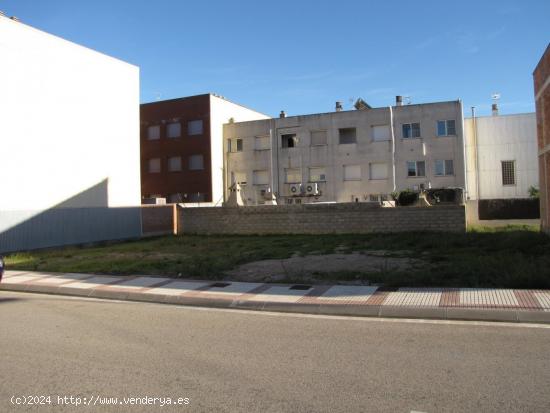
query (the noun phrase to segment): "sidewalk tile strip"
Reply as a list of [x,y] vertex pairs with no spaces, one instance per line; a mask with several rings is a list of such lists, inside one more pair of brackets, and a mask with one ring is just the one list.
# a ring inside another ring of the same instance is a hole
[[127,279],[117,284],[113,285],[109,285],[109,288],[120,289],[138,290],[142,290],[146,288],[150,288],[162,282],[168,284],[174,280],[166,278],[146,277],[132,277],[134,278]]
[[497,308],[518,307],[519,305],[518,301],[512,290],[496,289],[466,288],[468,289],[460,289],[460,305],[463,306],[479,308]]
[[201,294],[206,294],[206,295],[211,293],[225,295],[238,295],[248,293],[253,290],[264,284],[261,283],[255,283],[235,282],[231,282],[229,286],[223,287],[210,287],[209,289],[201,291]]
[[43,278],[47,276],[40,274],[39,275],[29,274],[31,273],[24,275],[19,275],[8,278],[2,280],[2,284],[26,284],[32,281],[35,281]]
[[380,290],[377,286],[321,285],[292,289],[292,285],[236,282],[227,282],[223,288],[212,281],[196,280],[182,280],[149,276],[117,276],[69,273],[62,274],[34,272],[7,271],[0,288],[4,290],[46,292],[124,299],[128,298],[140,301],[147,301],[210,306],[230,306],[289,311],[327,311],[338,314],[383,315],[394,317],[408,316],[419,317],[492,319],[503,320],[511,317],[516,321],[534,321],[550,322],[550,290],[523,290],[476,288],[401,288],[397,290],[388,288]]
[[28,272],[24,271],[5,271],[3,276],[5,279],[16,276],[21,275],[28,274]]
[[443,289],[440,302],[438,307],[456,307],[460,305],[460,298],[459,289],[455,288],[445,288],[447,289]]
[[383,305],[386,306],[402,306],[425,307],[439,307],[443,289],[423,288],[402,288],[395,292],[390,292]]
[[269,288],[262,293],[257,294],[247,299],[249,301],[274,302],[282,303],[283,302],[295,303],[298,302],[301,298],[305,296],[308,291],[306,290],[291,290],[289,286],[274,286]]
[[368,300],[371,298],[378,288],[379,287],[367,286],[354,286],[339,285],[335,286],[331,286],[314,301],[317,303],[328,304],[332,304],[363,305],[367,305]]
[[531,290],[514,290],[514,293],[519,305],[522,309],[541,309],[542,307],[536,298]]
[[105,276],[91,276],[93,277],[81,280],[75,280],[63,285],[70,288],[85,289],[94,289],[102,286],[107,284],[116,283],[120,282],[124,280],[119,277]]
[[538,291],[534,293],[534,295],[540,304],[544,311],[550,311],[550,292],[548,291]]
[[319,303],[318,298],[331,288],[335,288],[331,285],[316,285],[318,286],[313,286],[313,288],[307,292],[305,296],[301,298],[298,302],[301,303],[306,303],[317,304]]
[[260,294],[272,287],[271,286],[270,284],[262,284],[257,287],[245,293],[242,294],[237,298],[241,301],[245,301],[254,296],[255,295]]
[[179,295],[187,293],[209,284],[204,282],[178,281],[172,281],[160,287],[148,289],[143,293],[148,294],[156,294],[175,295]]
[[371,306],[379,306],[383,305],[385,301],[389,294],[389,292],[387,291],[381,291],[377,290],[374,294],[369,297],[365,304]]
[[80,281],[92,278],[94,277],[94,275],[86,274],[78,274],[68,274],[49,276],[41,278],[32,282],[32,284],[49,285],[63,285],[71,283],[76,281]]

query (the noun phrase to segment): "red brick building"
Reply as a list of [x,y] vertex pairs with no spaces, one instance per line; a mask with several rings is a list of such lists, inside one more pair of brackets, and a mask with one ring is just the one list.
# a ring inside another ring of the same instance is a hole
[[537,128],[539,159],[540,189],[541,215],[541,226],[544,231],[550,233],[550,43],[534,71],[534,85],[537,119]]
[[220,96],[209,94],[188,97],[142,104],[140,112],[141,128],[140,136],[141,146],[141,188],[142,198],[163,197],[169,202],[199,202],[207,204],[219,204],[223,199],[223,123],[268,118],[268,116],[231,102]]

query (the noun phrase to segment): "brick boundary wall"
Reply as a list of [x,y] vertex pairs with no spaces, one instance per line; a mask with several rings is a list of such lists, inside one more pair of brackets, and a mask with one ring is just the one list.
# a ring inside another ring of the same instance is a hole
[[536,110],[538,144],[539,166],[540,201],[541,219],[541,229],[550,234],[550,132],[550,46],[549,44],[533,73]]
[[171,204],[167,205],[141,205],[142,234],[144,236],[150,236],[168,234],[175,234],[177,231],[177,213],[176,204]]
[[311,234],[344,233],[399,232],[412,231],[441,231],[464,232],[466,228],[465,206],[408,207],[386,208],[366,203],[340,203],[338,204],[320,204],[232,207],[198,207],[178,208],[178,234]]

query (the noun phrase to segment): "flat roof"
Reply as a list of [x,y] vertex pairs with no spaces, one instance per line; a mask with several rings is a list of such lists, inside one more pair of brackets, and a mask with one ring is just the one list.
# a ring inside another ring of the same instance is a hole
[[[331,115],[347,113],[369,112],[370,111],[377,110],[386,109],[391,106],[393,108],[433,105],[440,104],[455,103],[462,102],[459,98],[457,100],[447,101],[432,102],[411,104],[402,105],[400,106],[392,105],[376,107],[372,107],[368,109],[356,109],[337,111],[326,112],[305,114],[301,115],[285,116],[285,118],[275,117],[270,119],[289,119],[314,116]],[[264,121],[271,120],[269,119],[260,119],[256,120],[235,122],[233,124]]]
[[252,108],[243,105],[218,94],[210,92],[206,93],[188,96],[176,98],[161,100],[149,102],[142,103],[139,105],[149,105],[161,103],[165,102],[169,102],[185,100],[192,99],[200,97],[211,96],[244,108],[258,113],[271,118],[271,116]]

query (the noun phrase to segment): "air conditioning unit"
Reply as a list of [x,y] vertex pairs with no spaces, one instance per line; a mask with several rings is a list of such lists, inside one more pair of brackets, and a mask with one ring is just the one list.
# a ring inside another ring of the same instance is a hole
[[291,184],[289,185],[289,189],[290,195],[294,195],[297,196],[302,194],[302,184],[298,184]]
[[319,195],[318,183],[307,183],[305,187],[305,193],[308,195]]

